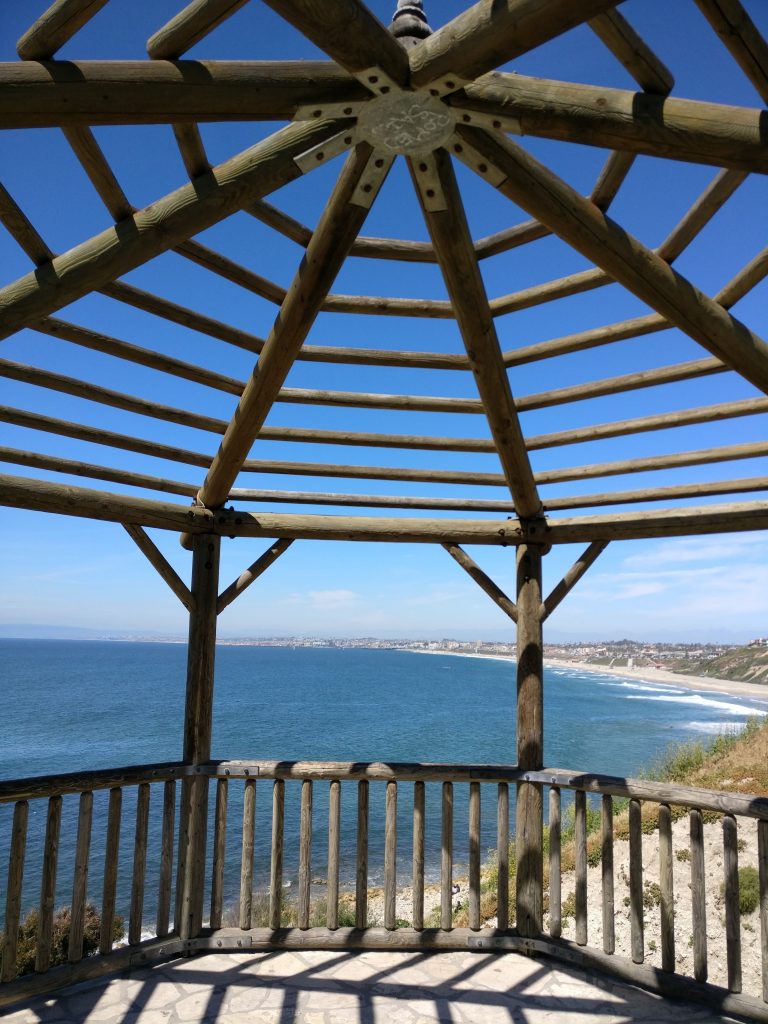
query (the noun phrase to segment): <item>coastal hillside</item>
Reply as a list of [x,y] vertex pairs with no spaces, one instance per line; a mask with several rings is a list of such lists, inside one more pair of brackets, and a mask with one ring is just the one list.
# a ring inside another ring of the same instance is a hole
[[714,658],[686,658],[670,662],[668,667],[671,671],[726,680],[754,683],[768,684],[768,647],[743,647],[733,648]]

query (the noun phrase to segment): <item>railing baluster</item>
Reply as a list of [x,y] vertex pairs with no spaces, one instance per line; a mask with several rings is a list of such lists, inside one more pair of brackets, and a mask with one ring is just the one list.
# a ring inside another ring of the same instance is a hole
[[222,924],[224,875],[226,848],[226,829],[228,805],[228,781],[225,777],[217,781],[215,807],[211,895],[210,928],[220,928]]
[[691,871],[692,929],[694,957],[694,977],[696,981],[706,982],[708,973],[707,957],[705,867],[702,812],[698,809],[692,809],[690,813]]
[[356,886],[355,909],[355,926],[359,929],[367,927],[368,856],[369,785],[368,780],[361,780],[358,784],[358,803],[356,841]]
[[341,784],[337,779],[330,783],[329,798],[328,855],[327,902],[327,926],[330,931],[338,928],[339,872],[340,844],[340,816]]
[[603,949],[606,954],[613,954],[615,950],[615,908],[614,875],[613,801],[611,795],[603,795],[601,803],[601,868]]
[[673,973],[675,967],[674,898],[672,829],[672,817],[669,805],[660,804],[658,814],[660,863],[659,864],[661,897],[660,906],[661,946],[662,970]]
[[100,941],[100,953],[107,954],[112,950],[115,912],[115,902],[118,866],[122,803],[122,788],[115,787],[110,790],[104,864]]
[[386,786],[385,852],[384,863],[384,927],[389,930],[394,930],[396,925],[396,891],[397,829],[397,783],[391,780]]
[[276,779],[273,786],[272,833],[271,840],[269,926],[273,929],[279,929],[282,923],[283,883],[284,820],[285,816],[285,784],[283,779]]
[[740,993],[742,989],[742,977],[740,923],[737,834],[737,825],[735,817],[731,815],[725,815],[723,820],[725,922],[727,958],[728,988],[732,993]]
[[43,862],[35,970],[39,973],[45,972],[50,966],[58,857],[62,807],[62,796],[53,796],[49,798]]
[[453,855],[453,784],[445,781],[442,786],[442,825],[441,848],[441,929],[446,930],[452,929],[452,877]]
[[172,883],[176,796],[176,780],[169,780],[164,783],[163,807],[159,880],[158,891],[158,902],[156,932],[158,937],[166,937],[170,932],[169,923]]
[[243,817],[241,863],[240,901],[239,914],[239,927],[244,930],[252,927],[252,907],[255,830],[256,784],[254,779],[250,778],[245,780],[243,804]]
[[506,931],[509,927],[509,788],[507,783],[498,783],[497,796],[497,864],[498,868],[497,889],[497,926],[499,930]]
[[71,918],[68,947],[68,959],[72,964],[81,961],[83,954],[83,946],[90,844],[91,838],[93,798],[93,791],[85,791],[80,795],[71,910]]
[[643,879],[642,862],[642,829],[641,804],[639,800],[631,799],[629,806],[629,853],[631,936],[631,948],[632,958],[635,963],[643,963],[644,959]]
[[762,998],[768,1004],[768,821],[761,820],[757,822],[758,836],[758,854],[761,936],[762,988]]
[[298,928],[307,930],[310,920],[311,860],[312,828],[312,801],[313,793],[311,781],[305,779],[302,783],[301,790],[300,835],[298,894]]
[[425,813],[425,783],[417,780],[414,784],[413,835],[413,918],[412,922],[414,930],[422,930],[424,926],[424,872],[425,868],[424,857],[425,852],[424,843]]
[[470,782],[469,811],[469,927],[473,930],[480,930],[480,834],[481,812],[481,801],[480,784],[476,782]]
[[29,807],[27,800],[15,802],[14,810],[8,872],[4,938],[2,949],[2,969],[0,973],[0,981],[10,981],[16,976],[17,962],[18,938],[21,910],[21,901]]
[[150,796],[150,784],[142,783],[138,787],[132,883],[128,940],[130,945],[138,944],[141,939],[145,882]]
[[578,789],[575,793],[575,809],[574,830],[575,852],[575,933],[577,945],[586,945],[588,936],[587,921],[587,858],[586,835],[586,795],[584,791]]

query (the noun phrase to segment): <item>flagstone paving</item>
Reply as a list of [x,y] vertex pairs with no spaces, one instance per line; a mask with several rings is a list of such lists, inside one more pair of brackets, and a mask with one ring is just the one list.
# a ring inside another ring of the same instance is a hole
[[25,1008],[5,1013],[4,1024],[328,1024],[557,1024],[680,1024],[711,1024],[731,1020],[702,1007],[669,1001],[603,977],[588,976],[585,972],[516,954],[369,952],[279,951],[248,954],[215,954],[180,960],[72,987],[51,998],[37,1000]]

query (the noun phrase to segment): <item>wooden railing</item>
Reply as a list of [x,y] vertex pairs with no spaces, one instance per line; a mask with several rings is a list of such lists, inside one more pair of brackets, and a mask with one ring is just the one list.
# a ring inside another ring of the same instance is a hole
[[[703,1000],[728,1010],[768,1021],[768,799],[564,770],[523,771],[513,766],[291,761],[219,761],[195,766],[173,763],[0,783],[0,815],[5,814],[9,863],[0,989],[0,1004],[147,959],[189,951],[279,947],[521,950],[543,952],[608,971],[663,992]],[[194,776],[212,785],[208,824],[209,870],[203,931],[183,941],[174,931],[174,836],[179,833],[176,782]],[[548,800],[548,842],[541,854],[548,908],[543,935],[519,936],[514,929],[514,869],[510,883],[510,807],[517,783],[540,784]],[[756,833],[753,861],[759,879],[761,976],[756,989],[742,995],[742,932],[739,907],[739,855],[746,826]],[[724,985],[711,985],[707,979],[719,948],[709,936],[721,926],[707,910],[708,869],[704,831],[722,829],[722,876],[716,883],[723,916]],[[16,979],[19,924],[30,907],[39,909],[34,974]],[[71,905],[68,965],[49,969],[55,907]],[[89,891],[100,890],[101,933],[97,955],[83,958],[82,930]],[[687,938],[676,921],[675,895],[692,908],[690,977],[680,970],[679,955]],[[627,895],[617,891],[617,833],[627,835]],[[127,917],[127,945],[113,949],[112,926],[116,912]],[[684,857],[676,857],[673,822],[688,817]],[[629,914],[629,949],[621,951],[615,919]],[[462,922],[457,924],[455,882],[461,879]],[[67,857],[62,857],[62,823],[70,819]],[[660,950],[645,941],[650,926],[659,929]],[[482,861],[492,847],[497,870],[484,872]],[[591,832],[590,803],[599,813],[599,831]],[[573,897],[563,899],[563,879],[572,879]],[[655,897],[648,906],[645,882],[653,883]],[[371,892],[371,878],[380,873],[380,891]],[[412,890],[405,910],[400,889]],[[87,868],[103,864],[101,878]],[[370,914],[374,897],[382,912]],[[495,920],[483,920],[495,904]]]
[[[8,825],[7,835],[0,837],[0,848],[7,843],[8,865],[4,920],[0,950],[0,1004],[111,969],[109,962],[124,966],[138,950],[149,956],[153,939],[167,940],[172,932],[174,873],[174,837],[177,830],[176,782],[187,770],[179,762],[40,777],[0,783],[0,814]],[[20,930],[30,909],[37,912],[36,927],[27,920],[26,929],[34,930],[34,967],[28,973],[20,961]],[[85,957],[85,928],[91,903],[98,913],[98,955]],[[56,962],[57,910],[69,907],[69,919],[65,926],[66,966]],[[153,913],[149,922],[144,909],[148,902]],[[88,894],[100,892],[100,900],[92,900]],[[115,933],[122,930],[123,938],[116,944]],[[148,879],[153,881],[153,892],[148,893]],[[118,918],[125,922],[120,930]]]

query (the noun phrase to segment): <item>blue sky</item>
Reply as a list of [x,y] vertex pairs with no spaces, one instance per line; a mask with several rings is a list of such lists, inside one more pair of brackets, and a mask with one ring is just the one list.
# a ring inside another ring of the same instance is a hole
[[[511,625],[440,548],[296,542],[269,572],[221,617],[222,634],[511,635]],[[742,639],[768,632],[768,539],[752,535],[612,545],[551,620],[552,633],[571,636],[706,636]],[[184,632],[185,612],[119,526],[0,508],[0,524],[7,542],[0,600],[0,625],[32,622],[136,631]],[[61,252],[110,225],[109,217],[59,130],[5,131],[0,148],[0,179],[54,251]],[[757,107],[761,101],[692,2],[628,1],[621,10],[675,73],[677,96]],[[3,343],[3,357],[40,366],[154,400],[228,419],[234,398],[25,330]],[[716,292],[765,245],[768,205],[765,178],[750,176],[674,266],[710,295]],[[63,319],[239,377],[247,378],[253,361],[248,353],[94,294],[55,314]],[[639,157],[610,213],[649,246],[658,246],[715,175],[717,169]],[[708,355],[678,331],[673,330],[511,371],[512,389],[517,396]],[[732,373],[523,415],[526,435],[755,396],[756,390]],[[274,320],[275,306],[170,253],[125,276],[125,280],[264,337]],[[94,131],[132,204],[141,207],[185,183],[184,170],[169,126],[100,127]],[[647,313],[640,300],[615,285],[496,319],[504,350]],[[765,439],[762,416],[533,453],[535,470]],[[115,410],[0,378],[1,403],[213,454],[217,436]],[[320,314],[308,343],[461,352],[461,338],[451,322]],[[476,397],[470,374],[296,363],[287,386]],[[255,0],[188,54],[201,59],[282,59],[323,55]],[[486,437],[483,417],[324,408],[276,405],[268,424]],[[58,55],[62,58],[141,59],[147,37],[177,11],[179,2],[138,0],[127,22],[111,3]],[[518,73],[631,88],[631,78],[585,27],[514,62]],[[302,251],[243,213],[199,235],[200,241],[287,287]],[[551,237],[482,262],[485,287],[492,298],[587,268],[587,261]],[[334,292],[446,298],[438,268],[350,258],[335,284]],[[202,470],[2,425],[2,444],[201,483]],[[364,233],[426,240],[428,236],[403,162],[396,164],[364,227]],[[548,496],[767,474],[765,458],[548,487]],[[522,144],[579,190],[589,193],[608,154],[597,148],[526,138]],[[528,218],[460,165],[456,170],[476,239]],[[337,160],[275,194],[270,200],[309,225],[315,224],[340,167]],[[352,450],[365,464],[499,471],[492,455]],[[411,494],[430,494],[428,485],[247,476],[240,486]],[[203,139],[212,162],[220,162],[276,129],[276,124],[202,125]],[[47,4],[9,1],[0,8],[0,60],[15,60],[14,41]],[[251,457],[342,463],[342,448],[260,442]],[[226,584],[265,548],[264,541],[224,542],[221,584]],[[514,551],[478,549],[471,554],[510,593],[514,586]],[[735,307],[735,314],[765,338],[768,333],[765,281]],[[4,284],[29,271],[29,260],[0,228],[0,262]],[[547,586],[553,586],[580,551],[556,548],[545,560]],[[173,534],[152,536],[184,579],[190,562]],[[435,29],[467,5],[433,1],[426,9]],[[754,1],[746,6],[767,35],[768,8]],[[376,1],[369,6],[387,22],[395,5]],[[504,497],[502,489],[474,487],[471,496]],[[119,492],[127,488],[83,480],[74,482]],[[430,493],[456,496],[460,489],[444,486]]]

